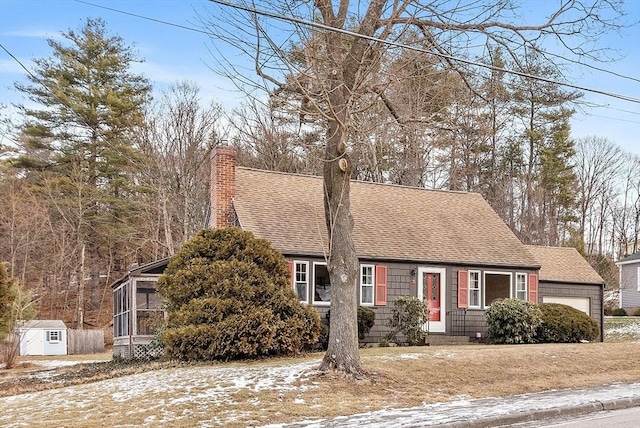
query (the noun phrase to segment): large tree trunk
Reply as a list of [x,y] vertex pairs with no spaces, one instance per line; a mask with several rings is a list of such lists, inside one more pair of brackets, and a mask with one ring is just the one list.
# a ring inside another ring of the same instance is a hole
[[358,350],[357,319],[357,290],[356,286],[358,263],[352,234],[354,222],[350,210],[350,179],[351,168],[350,161],[344,150],[347,131],[335,120],[331,120],[328,131],[325,161],[323,170],[325,217],[330,240],[328,267],[331,284],[331,306],[330,329],[328,348],[319,370],[336,369],[359,377],[363,374]]
[[[325,156],[323,170],[325,217],[330,240],[328,267],[331,284],[331,309],[329,345],[319,370],[335,369],[358,377],[363,375],[358,349],[357,320],[357,289],[356,285],[358,262],[353,239],[353,219],[350,212],[350,179],[352,166],[346,151],[349,135],[354,93],[359,83],[359,73],[364,73],[363,59],[372,53],[369,41],[359,38],[349,40],[326,32],[324,39],[330,63],[330,75],[327,81],[327,98],[331,113],[327,119]],[[337,16],[333,12],[332,2],[317,0],[315,5],[323,16],[325,23],[336,28],[343,28],[349,1],[342,0]],[[358,28],[358,34],[373,35],[377,27],[385,0],[374,0],[369,5],[365,16]],[[344,46],[350,46],[348,55],[344,56]]]

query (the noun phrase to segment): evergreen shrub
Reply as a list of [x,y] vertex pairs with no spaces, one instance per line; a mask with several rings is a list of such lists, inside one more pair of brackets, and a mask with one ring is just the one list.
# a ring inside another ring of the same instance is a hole
[[427,311],[423,302],[415,296],[402,296],[395,299],[389,324],[391,330],[389,334],[386,338],[386,343],[393,342],[398,343],[397,333],[402,333],[407,344],[411,346],[420,345],[424,343],[425,337],[424,325],[427,319]]
[[257,239],[250,233],[234,228],[202,230],[186,243],[170,261],[164,274],[158,280],[158,290],[164,300],[168,316],[163,338],[166,356],[172,359],[185,360],[233,360],[267,356],[296,354],[305,347],[317,342],[320,326],[319,316],[314,309],[300,303],[291,286],[291,278],[285,259],[265,240]]
[[488,326],[488,342],[496,344],[518,344],[535,343],[536,339],[536,332],[541,323],[541,312],[537,305],[518,299],[505,299],[492,303],[485,313]]
[[627,311],[623,308],[615,308],[614,310],[613,308],[612,315],[615,316],[627,316]]
[[539,342],[556,343],[577,343],[585,341],[593,341],[598,337],[599,333],[598,325],[596,321],[583,312],[567,305],[552,303],[543,303],[538,305],[542,314],[542,323],[537,330],[537,339]]

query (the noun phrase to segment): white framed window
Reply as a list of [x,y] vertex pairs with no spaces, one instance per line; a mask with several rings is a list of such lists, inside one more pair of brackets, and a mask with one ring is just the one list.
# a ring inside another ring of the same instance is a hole
[[56,343],[60,341],[60,331],[47,331],[47,341],[51,343]]
[[373,306],[374,302],[375,266],[373,265],[367,265],[363,264],[360,268],[360,304]]
[[300,302],[308,303],[309,275],[309,263],[304,261],[294,261],[294,290],[299,299]]
[[481,308],[481,280],[480,282],[481,275],[480,271],[468,271],[469,278],[468,287],[469,298],[468,303],[469,308],[474,308],[478,309]]
[[636,276],[637,284],[637,291],[640,291],[640,267],[637,267],[637,272]]
[[516,289],[515,298],[523,300],[527,300],[527,275],[524,273],[516,273]]
[[319,305],[330,305],[331,285],[328,270],[326,263],[321,263],[317,262],[313,264],[314,271],[313,276],[313,303]]

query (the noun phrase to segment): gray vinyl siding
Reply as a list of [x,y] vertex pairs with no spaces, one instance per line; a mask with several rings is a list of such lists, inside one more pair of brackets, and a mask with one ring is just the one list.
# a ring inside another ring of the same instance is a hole
[[628,313],[633,314],[640,308],[640,291],[638,291],[638,268],[640,268],[640,261],[637,263],[632,263],[620,265],[621,273],[621,295],[622,307],[627,310]]

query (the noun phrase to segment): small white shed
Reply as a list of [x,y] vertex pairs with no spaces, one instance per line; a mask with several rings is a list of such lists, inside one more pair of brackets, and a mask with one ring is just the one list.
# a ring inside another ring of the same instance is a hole
[[19,328],[20,342],[20,355],[67,355],[67,328],[63,321],[59,320],[33,320],[26,323]]

